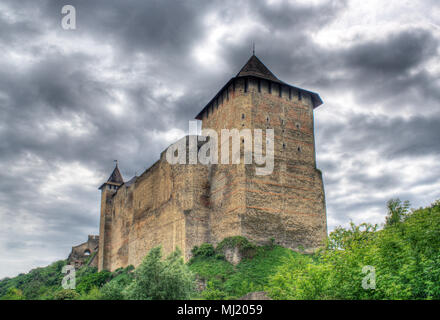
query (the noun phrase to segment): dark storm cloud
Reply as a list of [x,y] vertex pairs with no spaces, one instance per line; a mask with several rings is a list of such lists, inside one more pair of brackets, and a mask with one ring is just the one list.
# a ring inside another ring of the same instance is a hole
[[436,54],[437,42],[433,36],[425,30],[406,30],[400,33],[391,35],[380,41],[374,40],[362,43],[351,48],[346,54],[347,66],[364,72],[381,75],[385,75],[389,74],[393,76],[401,75],[405,75],[410,69],[419,65],[427,59]]
[[398,102],[421,103],[440,102],[440,96],[437,79],[429,75],[425,69],[417,70],[424,62],[438,56],[438,42],[428,30],[412,29],[391,35],[380,41],[371,41],[355,46],[348,51],[345,56],[347,68],[354,71],[356,83],[364,94],[357,96],[364,101],[371,102],[389,99],[394,103]]
[[319,135],[328,142],[321,146],[323,152],[342,152],[347,149],[353,152],[361,152],[364,150],[378,150],[382,156],[388,160],[396,159],[400,157],[423,157],[429,155],[440,156],[440,117],[440,113],[433,116],[412,116],[408,118],[398,117],[390,117],[383,115],[358,114],[352,116],[348,119],[337,123],[327,124],[321,127]]
[[[324,92],[331,92],[335,90],[344,93],[354,90],[356,102],[364,105],[380,102],[385,109],[395,111],[407,111],[415,105],[419,105],[421,110],[426,111],[440,107],[440,91],[438,77],[426,67],[426,62],[437,60],[438,54],[439,39],[433,36],[432,30],[416,28],[409,28],[382,35],[378,39],[359,41],[348,48],[316,51],[312,49],[308,57],[301,57],[311,72],[315,72],[321,75],[307,81],[312,86],[316,86]],[[299,68],[303,73],[305,69]],[[306,80],[311,76],[305,77]]]
[[[319,4],[293,4],[289,2],[245,1],[69,1],[77,10],[77,30],[67,32],[61,28],[61,1],[5,0],[0,15],[0,48],[3,56],[0,60],[0,204],[0,247],[24,253],[13,257],[24,261],[30,247],[35,253],[24,265],[53,261],[52,254],[42,261],[37,248],[47,253],[54,252],[57,258],[63,258],[71,246],[84,241],[89,233],[98,233],[99,182],[89,177],[105,179],[113,167],[112,159],[119,159],[125,179],[149,167],[169,143],[163,136],[172,129],[187,130],[188,123],[232,76],[236,74],[250,56],[252,40],[256,43],[257,54],[281,80],[319,92],[327,104],[322,107],[337,112],[340,106],[330,99],[340,93],[351,93],[359,105],[356,110],[333,122],[319,122],[317,129],[318,163],[324,174],[329,216],[343,224],[356,213],[383,208],[387,196],[375,194],[348,201],[341,186],[349,185],[365,196],[370,190],[388,190],[399,181],[398,176],[386,172],[381,176],[373,176],[362,168],[368,167],[368,160],[353,159],[351,170],[341,166],[342,160],[369,150],[376,150],[388,161],[440,155],[438,115],[432,115],[432,109],[439,106],[440,97],[439,82],[425,65],[438,55],[438,38],[428,29],[409,27],[394,30],[374,39],[355,38],[349,46],[326,47],[313,39],[316,33],[330,27],[349,8],[348,1],[325,1]],[[196,57],[194,49],[202,45],[202,51],[210,51],[214,27],[244,26],[248,28],[235,40],[230,34],[218,32],[215,60],[208,62],[204,56]],[[402,116],[380,116],[368,112],[371,103],[379,104],[385,109],[402,110]],[[430,180],[423,177],[407,186],[430,185],[438,180],[434,176]],[[0,260],[0,277],[17,271],[3,271]],[[408,193],[410,201],[418,198]]]
[[287,2],[283,2],[275,4],[270,4],[266,1],[261,0],[259,1],[253,1],[251,5],[255,10],[259,17],[261,22],[265,27],[269,27],[271,32],[278,32],[281,30],[287,30],[303,28],[308,28],[303,31],[298,33],[308,32],[321,29],[326,24],[333,20],[336,14],[347,5],[347,1],[329,1],[317,6],[302,4],[298,4]]

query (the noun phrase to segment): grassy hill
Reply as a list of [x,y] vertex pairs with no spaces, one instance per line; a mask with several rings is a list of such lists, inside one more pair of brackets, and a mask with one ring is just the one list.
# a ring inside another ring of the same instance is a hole
[[[328,241],[322,249],[313,255],[302,254],[277,245],[257,246],[242,237],[226,238],[216,248],[209,244],[204,244],[193,249],[193,258],[185,264],[178,250],[165,259],[161,258],[160,248],[153,248],[136,270],[132,266],[113,272],[97,272],[96,268],[84,267],[76,272],[76,290],[65,290],[60,286],[64,275],[61,271],[67,261],[58,261],[44,268],[39,268],[13,278],[0,281],[0,299],[220,299],[235,299],[253,291],[266,291],[272,299],[440,299],[440,200],[428,207],[409,211],[409,204],[391,199],[388,203],[388,214],[383,228],[369,224],[352,225],[348,228],[338,228],[329,235]],[[237,248],[243,259],[236,266],[224,259],[226,248]]]

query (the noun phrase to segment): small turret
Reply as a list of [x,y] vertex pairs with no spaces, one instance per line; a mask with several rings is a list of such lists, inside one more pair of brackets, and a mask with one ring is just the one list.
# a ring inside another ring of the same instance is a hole
[[98,188],[103,191],[104,189],[102,188],[106,188],[107,190],[111,190],[115,191],[124,183],[123,178],[119,170],[117,160],[115,160],[116,164],[115,168],[107,181]]
[[98,268],[100,271],[107,268],[106,262],[109,258],[105,255],[109,253],[104,250],[105,240],[108,236],[108,231],[109,233],[111,229],[112,217],[111,212],[112,206],[112,199],[115,194],[119,188],[124,182],[123,178],[119,170],[117,160],[115,160],[116,165],[112,173],[106,182],[102,184],[99,188],[102,192],[101,193],[101,205],[100,224],[100,228],[99,247],[103,249],[98,250]]

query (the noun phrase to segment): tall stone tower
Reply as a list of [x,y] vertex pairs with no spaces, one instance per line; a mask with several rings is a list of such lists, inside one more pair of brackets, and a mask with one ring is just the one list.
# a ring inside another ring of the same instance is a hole
[[99,251],[98,256],[98,269],[101,270],[105,269],[109,269],[105,262],[109,260],[108,256],[111,251],[109,247],[110,242],[105,240],[111,236],[112,226],[112,216],[111,212],[113,204],[113,198],[120,186],[124,183],[122,175],[119,170],[117,161],[116,165],[112,173],[106,182],[101,185],[99,189],[101,190],[101,202],[100,225]]
[[201,120],[203,128],[215,129],[219,134],[221,129],[274,129],[274,150],[275,166],[272,174],[263,176],[255,175],[255,164],[225,165],[213,165],[210,172],[211,232],[211,242],[215,243],[227,236],[241,235],[260,243],[273,239],[281,245],[295,249],[303,248],[307,251],[311,251],[320,246],[326,237],[327,232],[325,199],[321,172],[316,167],[313,110],[323,103],[318,94],[289,85],[280,80],[253,54],[241,71],[223,87],[195,118]]

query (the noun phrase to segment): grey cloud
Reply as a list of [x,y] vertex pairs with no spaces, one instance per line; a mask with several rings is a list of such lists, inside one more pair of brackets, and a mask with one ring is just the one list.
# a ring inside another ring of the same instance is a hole
[[351,152],[361,152],[365,150],[377,150],[388,160],[398,159],[400,157],[423,157],[429,155],[440,155],[440,128],[438,124],[440,121],[440,115],[430,117],[426,116],[412,116],[407,119],[400,117],[389,117],[382,115],[376,116],[362,113],[354,115],[346,121],[330,124],[323,124],[319,131],[320,139],[328,141],[320,147],[325,152],[342,152],[345,150],[351,150]]
[[349,49],[345,56],[347,67],[355,69],[360,69],[361,72],[365,72],[380,75],[392,74],[393,76],[406,75],[409,70],[419,65],[427,59],[435,55],[437,51],[438,42],[429,31],[418,29],[410,29],[396,34],[392,34],[381,40],[374,40],[360,43]]

